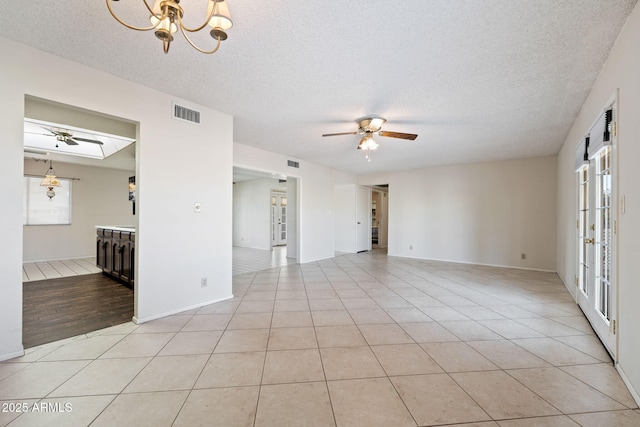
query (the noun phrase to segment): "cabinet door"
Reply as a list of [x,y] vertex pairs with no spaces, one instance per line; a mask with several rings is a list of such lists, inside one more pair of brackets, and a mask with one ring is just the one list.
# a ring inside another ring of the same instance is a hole
[[113,231],[113,237],[110,241],[110,247],[108,256],[110,260],[107,265],[109,273],[115,277],[119,277],[120,265],[119,246],[120,248],[120,232]]
[[132,233],[130,237],[131,239],[129,249],[130,271],[129,283],[131,284],[132,288],[135,288],[135,233]]
[[97,236],[96,241],[96,265],[100,268],[104,269],[105,261],[105,255],[104,238],[101,236]]
[[113,267],[113,255],[112,244],[113,240],[111,236],[112,236],[111,230],[105,230],[103,241],[103,245],[105,253],[104,254],[104,259],[103,272],[111,274]]
[[121,238],[118,255],[119,259],[119,271],[120,279],[128,283],[131,277],[131,269],[130,246],[130,233],[126,232],[121,233]]

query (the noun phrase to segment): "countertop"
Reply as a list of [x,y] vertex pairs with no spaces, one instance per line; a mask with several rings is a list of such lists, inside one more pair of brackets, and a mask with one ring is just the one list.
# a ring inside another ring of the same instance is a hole
[[95,228],[98,229],[105,229],[119,231],[131,232],[135,232],[136,230],[135,226],[121,226],[101,225],[96,225]]

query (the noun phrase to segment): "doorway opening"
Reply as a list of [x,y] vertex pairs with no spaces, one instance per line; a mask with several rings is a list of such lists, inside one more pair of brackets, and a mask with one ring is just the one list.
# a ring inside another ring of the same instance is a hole
[[371,222],[372,226],[371,239],[371,243],[372,249],[386,249],[388,245],[388,212],[389,208],[388,201],[388,184],[372,185],[371,212]]
[[233,167],[233,216],[232,245],[233,275],[257,271],[298,262],[298,238],[297,211],[298,178],[281,174],[240,167]]
[[[96,225],[126,226],[137,229],[137,221],[129,195],[129,178],[136,175],[136,148],[137,124],[123,119],[27,95],[25,99],[24,167],[23,234],[23,347],[28,348],[131,321],[135,311],[134,290],[121,282],[106,276],[97,265],[96,243],[97,239]],[[65,181],[66,186],[48,188],[40,183],[46,170],[53,164],[57,180]],[[98,158],[85,149],[97,147],[104,156]],[[115,140],[123,139],[116,144],[107,135],[113,135]],[[53,216],[42,212],[57,212]]]
[[286,191],[278,190],[271,190],[271,247],[282,247],[287,245],[287,195]]

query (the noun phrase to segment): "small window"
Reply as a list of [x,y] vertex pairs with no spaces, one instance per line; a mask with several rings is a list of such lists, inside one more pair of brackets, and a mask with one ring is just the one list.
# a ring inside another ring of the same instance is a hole
[[23,225],[67,225],[71,224],[71,180],[58,178],[61,186],[54,188],[55,196],[50,199],[47,195],[48,188],[40,185],[43,177],[30,177],[24,176],[24,183],[23,208]]

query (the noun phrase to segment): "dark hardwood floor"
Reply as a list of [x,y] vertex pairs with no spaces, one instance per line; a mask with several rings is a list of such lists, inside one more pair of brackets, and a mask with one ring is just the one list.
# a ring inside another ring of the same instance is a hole
[[23,283],[23,346],[27,348],[83,334],[107,327],[125,323],[131,320],[134,312],[134,301],[133,290],[109,278],[101,273],[29,282]]

